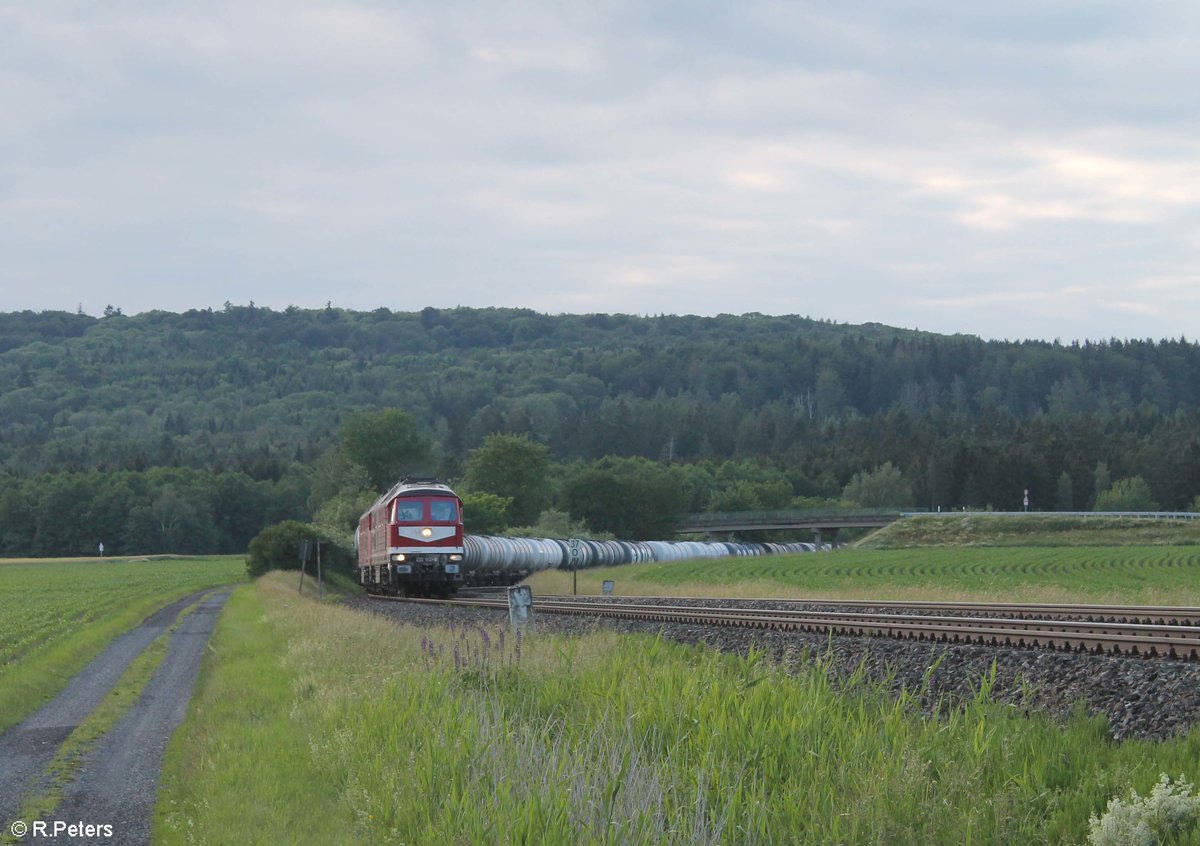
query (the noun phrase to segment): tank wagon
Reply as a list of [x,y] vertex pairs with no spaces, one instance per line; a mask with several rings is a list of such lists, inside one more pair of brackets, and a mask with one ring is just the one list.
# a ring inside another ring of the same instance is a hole
[[373,503],[360,519],[355,535],[359,581],[369,592],[398,595],[448,594],[455,591],[463,579],[464,540],[462,502],[451,488],[435,478],[405,477]]
[[691,560],[701,558],[744,557],[813,551],[817,548],[812,543],[759,543],[707,541],[632,541],[506,537],[463,534],[463,503],[450,487],[435,479],[406,477],[382,496],[361,516],[356,534],[359,581],[369,592],[396,595],[449,595],[463,585],[512,585],[536,571],[547,569],[578,569],[634,563]]
[[465,535],[464,571],[466,584],[512,584],[536,571],[550,568],[575,569],[647,562],[681,561],[702,558],[745,557],[815,551],[812,543],[759,543],[704,541],[603,541],[584,539],[520,538]]

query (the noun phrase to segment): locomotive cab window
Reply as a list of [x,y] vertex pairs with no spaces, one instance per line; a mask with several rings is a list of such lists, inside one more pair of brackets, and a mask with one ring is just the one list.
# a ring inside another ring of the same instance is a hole
[[396,508],[396,522],[419,522],[423,520],[423,504],[420,502],[398,502]]
[[457,511],[455,502],[442,500],[444,501],[434,501],[430,503],[431,521],[436,522],[451,522],[457,520]]

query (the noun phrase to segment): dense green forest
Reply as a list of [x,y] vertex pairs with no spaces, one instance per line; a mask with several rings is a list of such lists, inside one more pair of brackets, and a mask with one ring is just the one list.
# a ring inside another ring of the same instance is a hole
[[1164,509],[1187,509],[1200,492],[1200,347],[1183,339],[1087,342],[993,342],[868,325],[844,325],[792,316],[715,316],[546,315],[523,309],[425,309],[419,312],[268,309],[250,306],[125,316],[111,307],[102,318],[64,312],[0,313],[0,473],[0,554],[63,554],[93,551],[100,540],[119,552],[240,550],[263,525],[282,519],[305,519],[344,489],[347,470],[334,462],[343,425],[351,413],[399,409],[409,415],[424,442],[418,468],[456,481],[468,478],[470,458],[495,432],[520,436],[544,450],[546,488],[538,503],[596,523],[604,509],[593,500],[607,479],[640,479],[649,491],[654,472],[674,481],[673,508],[690,511],[777,507],[841,499],[890,473],[905,507],[1018,509],[1027,488],[1035,510],[1088,509],[1109,489],[1137,478],[1141,499]]

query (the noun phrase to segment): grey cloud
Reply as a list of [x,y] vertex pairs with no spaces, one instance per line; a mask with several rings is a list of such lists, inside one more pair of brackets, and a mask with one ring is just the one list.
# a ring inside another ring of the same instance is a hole
[[26,5],[0,7],[0,157],[0,269],[6,309],[123,306],[127,312],[248,301],[269,305],[521,305],[547,310],[790,312],[1005,337],[1177,336],[1197,322],[1197,200],[1200,196],[1195,92],[1197,12],[1170,3],[887,3],[799,3],[404,4],[340,3]]

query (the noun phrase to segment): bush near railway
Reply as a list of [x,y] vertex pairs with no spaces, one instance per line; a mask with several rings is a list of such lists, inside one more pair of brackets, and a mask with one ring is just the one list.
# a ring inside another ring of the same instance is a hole
[[1131,790],[1127,798],[1115,797],[1110,800],[1103,816],[1092,816],[1089,821],[1089,843],[1093,846],[1154,846],[1158,844],[1184,842],[1180,839],[1189,833],[1195,836],[1200,820],[1200,795],[1193,794],[1193,785],[1181,775],[1173,785],[1169,776],[1162,774],[1148,796],[1142,796],[1135,790]]
[[[250,541],[246,563],[247,574],[253,579],[271,570],[295,570],[301,567],[300,552],[302,542],[329,541],[315,527],[296,521],[285,521],[266,528]],[[353,567],[353,554],[332,543],[322,546],[322,567],[337,568],[348,570]]]

